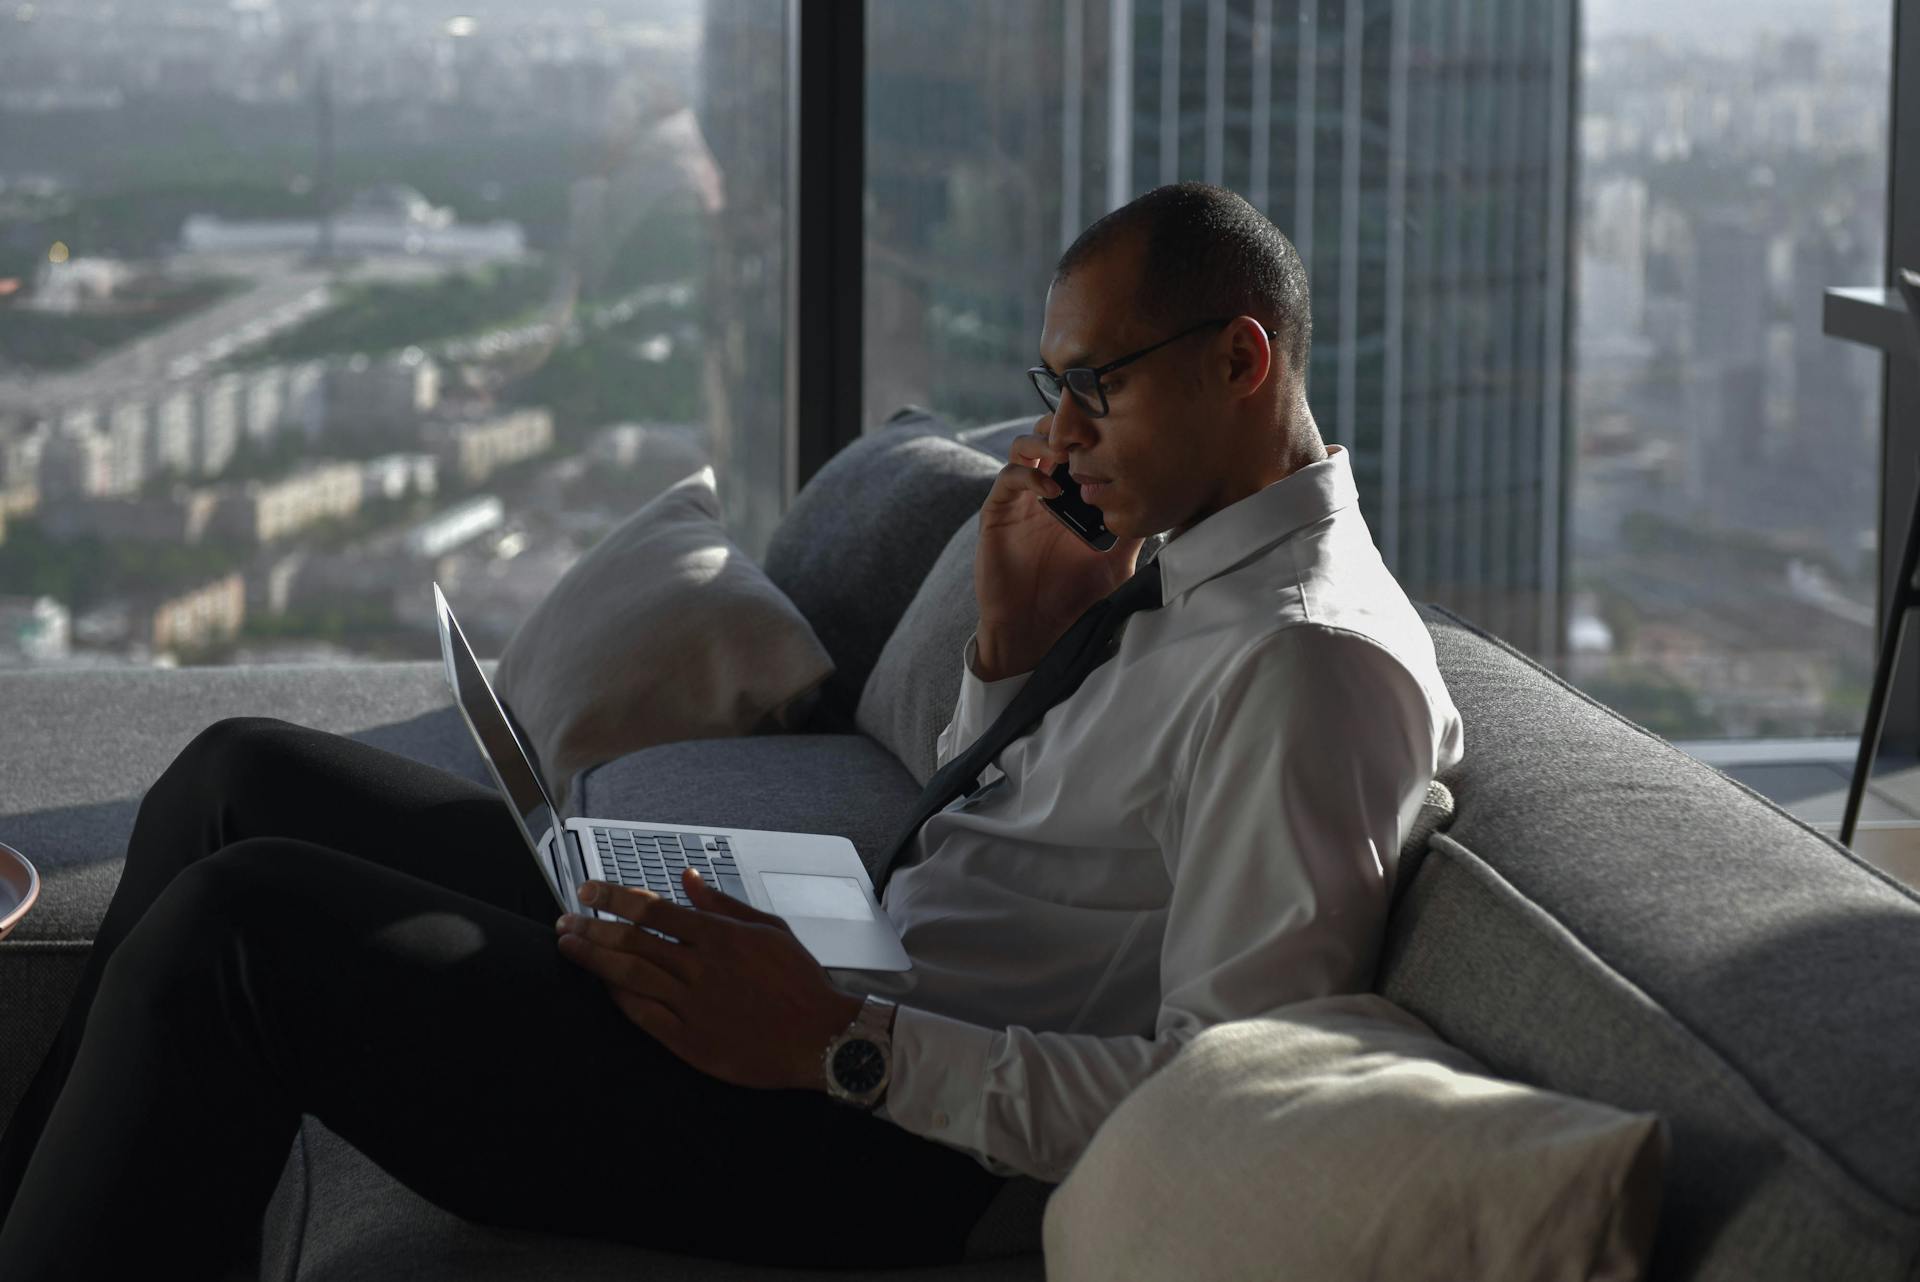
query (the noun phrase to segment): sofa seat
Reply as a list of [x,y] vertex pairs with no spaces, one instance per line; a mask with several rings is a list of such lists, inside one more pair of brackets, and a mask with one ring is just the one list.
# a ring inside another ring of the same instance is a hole
[[[308,1115],[267,1215],[260,1278],[279,1282],[382,1282],[399,1277],[415,1282],[532,1282],[546,1279],[585,1282],[772,1282],[816,1272],[726,1262],[642,1249],[625,1244],[473,1224],[414,1194],[316,1119]],[[930,1268],[836,1271],[829,1276],[869,1282],[891,1279],[937,1282],[1037,1282],[1044,1277],[1044,1257],[1032,1252]],[[849,1203],[849,1232],[857,1231],[855,1207]]]

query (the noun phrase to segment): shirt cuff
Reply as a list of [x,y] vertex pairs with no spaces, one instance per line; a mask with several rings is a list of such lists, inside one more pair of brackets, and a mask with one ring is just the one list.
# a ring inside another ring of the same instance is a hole
[[985,1079],[992,1043],[999,1034],[987,1028],[904,1005],[898,1007],[891,1035],[892,1058],[890,1079],[881,1109],[889,1119],[909,1132],[980,1154],[984,1152],[983,1102]]
[[963,663],[957,722],[966,730],[960,742],[963,749],[977,739],[1015,697],[1031,677],[1031,672],[1017,674],[992,681],[984,681],[976,675],[977,637],[977,633],[970,635],[963,649]]

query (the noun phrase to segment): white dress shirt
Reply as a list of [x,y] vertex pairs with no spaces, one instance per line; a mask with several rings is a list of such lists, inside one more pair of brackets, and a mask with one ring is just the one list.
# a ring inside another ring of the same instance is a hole
[[[846,990],[896,998],[892,1077],[880,1114],[912,1132],[972,1153],[989,1171],[1062,1181],[1106,1116],[1201,1029],[1299,1000],[1371,987],[1398,853],[1431,780],[1463,755],[1462,723],[1440,676],[1428,631],[1378,554],[1359,508],[1348,453],[1336,444],[1327,456],[1192,526],[1160,549],[1164,607],[1130,616],[1115,655],[984,772],[985,786],[929,819],[901,859],[882,902],[915,966],[909,973],[830,972]],[[969,638],[955,715],[937,742],[942,764],[977,740],[1028,677],[982,682]]]

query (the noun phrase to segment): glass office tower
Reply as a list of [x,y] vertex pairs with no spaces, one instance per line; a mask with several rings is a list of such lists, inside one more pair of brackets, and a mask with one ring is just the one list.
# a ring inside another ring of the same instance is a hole
[[1412,597],[1445,603],[1533,654],[1558,654],[1568,461],[1568,227],[1577,21],[1574,0],[1075,0],[1045,5],[968,0],[870,0],[868,40],[866,419],[871,426],[904,401],[926,404],[970,423],[1037,410],[1020,370],[1034,362],[1047,282],[1059,251],[1092,219],[1159,183],[1199,178],[1241,192],[1293,238],[1310,270],[1317,331],[1308,392],[1323,438],[1351,449],[1365,513],[1385,557]]

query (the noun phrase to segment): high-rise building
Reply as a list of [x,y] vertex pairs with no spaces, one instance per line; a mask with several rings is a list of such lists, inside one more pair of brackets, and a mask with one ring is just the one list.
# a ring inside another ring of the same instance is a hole
[[702,202],[706,241],[703,390],[708,446],[729,533],[752,555],[760,555],[782,511],[786,477],[785,424],[788,312],[785,296],[788,221],[786,67],[788,5],[774,0],[706,0],[696,106],[697,126],[718,176],[717,203]]
[[1310,271],[1316,328],[1308,394],[1323,437],[1351,450],[1365,514],[1388,563],[1414,598],[1439,600],[1535,654],[1559,652],[1568,469],[1569,216],[1577,6],[1573,0],[1073,0],[1057,5],[980,5],[963,0],[871,0],[868,37],[866,420],[871,425],[908,400],[975,422],[1040,410],[1020,372],[1033,362],[1051,269],[1063,246],[1098,215],[1165,181],[1206,180],[1240,191],[1293,239]]

